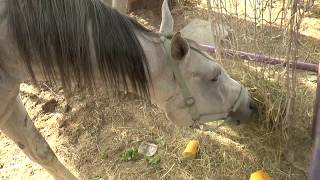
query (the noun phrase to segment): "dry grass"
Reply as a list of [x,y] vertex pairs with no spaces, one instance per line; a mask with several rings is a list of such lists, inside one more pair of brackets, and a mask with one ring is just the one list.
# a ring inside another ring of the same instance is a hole
[[[56,153],[84,179],[89,179],[97,175],[107,179],[112,177],[118,179],[248,179],[250,173],[258,169],[265,169],[274,179],[306,179],[306,156],[298,157],[301,152],[309,151],[309,142],[307,134],[303,134],[299,131],[299,136],[295,136],[290,146],[295,151],[284,149],[281,140],[281,135],[277,129],[271,131],[258,122],[238,127],[226,126],[213,133],[177,128],[167,120],[161,111],[130,94],[120,95],[120,99],[110,98],[101,90],[94,96],[83,94],[75,91],[68,104],[73,108],[70,112],[65,112],[66,102],[59,90],[54,89],[55,95],[49,90],[45,88],[38,90],[25,83],[22,87],[23,100],[27,107],[37,126],[53,146]],[[156,156],[162,159],[158,166],[153,167],[148,164],[145,158],[141,156],[136,161],[122,161],[120,155],[123,150],[133,147],[137,148],[142,141],[149,141],[159,145],[159,150]],[[189,140],[194,138],[200,140],[200,152],[196,160],[182,161],[182,152]],[[43,114],[41,107],[45,102],[52,98],[58,99],[59,105],[54,113]],[[33,170],[33,174],[27,174],[32,180],[40,176]],[[242,79],[247,77],[238,76]],[[2,177],[11,177],[9,171],[9,176]]]
[[[285,70],[281,67],[262,66],[258,64],[227,59],[218,60],[230,74],[234,78],[240,81],[248,88],[259,102],[259,118],[250,124],[235,127],[231,125],[222,127],[214,132],[204,132],[176,127],[168,121],[160,110],[130,94],[121,94],[119,99],[108,97],[101,89],[95,96],[75,92],[70,98],[71,111],[65,112],[66,102],[58,88],[54,89],[55,95],[49,89],[43,88],[35,91],[33,86],[25,84],[21,87],[23,100],[27,107],[37,126],[50,142],[58,156],[65,161],[84,179],[89,179],[95,176],[100,176],[105,179],[241,179],[248,179],[250,173],[259,169],[265,169],[273,179],[306,179],[311,149],[310,128],[311,123],[315,90],[315,74],[304,72],[298,72],[295,103],[294,108],[294,115],[290,122],[284,121],[287,92]],[[254,23],[238,19],[232,16],[224,16],[233,31],[230,47],[235,49],[266,54],[278,57],[284,57],[286,51],[283,36],[283,29],[276,26],[257,27]],[[136,161],[122,161],[119,156],[123,150],[133,147],[137,148],[142,141],[149,141],[160,145],[156,156],[161,158],[159,165],[154,167],[149,165],[144,157],[140,156]],[[182,0],[180,6],[175,7],[173,11],[177,23],[175,28],[179,29],[186,24],[194,17],[207,19],[207,15],[201,4],[195,4],[194,0],[184,4]],[[300,40],[301,45],[299,51],[301,58],[309,62],[320,58],[319,51],[319,39],[303,36]],[[196,160],[182,161],[182,151],[190,139],[198,139],[200,143],[200,152]],[[50,97],[58,100],[59,106],[56,112],[44,115],[40,108]],[[13,171],[0,176],[4,179],[11,179]],[[0,150],[1,156],[9,157],[14,155]],[[145,20],[144,25],[154,25],[153,29],[157,30],[157,25]],[[10,167],[10,162],[1,160],[0,164]],[[39,176],[26,173],[32,180]],[[135,14],[138,19],[144,11]],[[13,148],[11,143],[4,148]]]
[[[141,101],[132,95],[123,95],[118,99],[106,97],[102,89],[96,96],[81,95],[78,91],[72,98],[70,104],[73,108],[72,112],[66,113],[65,117],[67,124],[61,128],[60,142],[58,154],[66,158],[71,163],[84,179],[99,175],[105,178],[128,179],[223,179],[247,179],[250,173],[258,169],[265,169],[274,179],[306,179],[306,167],[307,159],[304,153],[310,151],[310,141],[304,129],[295,127],[291,129],[300,135],[289,139],[291,145],[285,146],[281,140],[282,134],[276,129],[271,131],[258,122],[238,127],[226,126],[213,133],[178,128],[171,124],[158,109]],[[161,158],[160,164],[155,167],[150,166],[144,157],[140,156],[137,160],[127,162],[121,160],[120,155],[123,150],[133,147],[137,148],[142,141],[149,141],[159,145],[159,150],[156,156]],[[200,153],[195,160],[182,161],[182,151],[190,139],[198,139],[200,143]],[[266,117],[262,114],[261,118]]]

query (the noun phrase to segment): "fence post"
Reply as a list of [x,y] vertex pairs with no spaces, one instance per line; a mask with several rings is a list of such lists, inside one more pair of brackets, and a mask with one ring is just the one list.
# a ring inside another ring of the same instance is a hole
[[314,146],[312,160],[310,165],[309,180],[319,180],[320,178],[320,62],[319,65],[317,84],[316,97],[314,110],[313,129],[312,135],[313,135],[314,142]]

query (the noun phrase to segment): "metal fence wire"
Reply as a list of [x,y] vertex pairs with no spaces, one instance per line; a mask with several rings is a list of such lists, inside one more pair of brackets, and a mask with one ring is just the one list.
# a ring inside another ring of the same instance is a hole
[[[283,137],[286,138],[288,130],[296,118],[304,118],[309,125],[311,121],[308,113],[296,109],[307,102],[302,99],[301,93],[305,90],[299,87],[298,79],[302,76],[308,78],[306,74],[301,73],[297,74],[295,67],[296,61],[310,62],[310,52],[306,44],[302,44],[301,40],[306,37],[300,34],[301,26],[302,21],[314,4],[314,0],[245,0],[241,1],[233,0],[207,0],[208,14],[214,37],[214,43],[217,48],[225,48],[266,55],[271,57],[284,58],[287,64],[292,64],[293,69],[288,66],[284,69],[282,64],[276,66],[264,65],[250,62],[240,63],[221,61],[226,66],[232,66],[232,68],[226,68],[239,76],[240,80],[244,81],[255,91],[257,96],[261,103],[261,119],[266,126],[271,129],[280,129],[283,133]],[[217,59],[222,58],[218,54]],[[310,96],[310,101],[313,97],[314,96]],[[310,108],[312,103],[309,103]]]

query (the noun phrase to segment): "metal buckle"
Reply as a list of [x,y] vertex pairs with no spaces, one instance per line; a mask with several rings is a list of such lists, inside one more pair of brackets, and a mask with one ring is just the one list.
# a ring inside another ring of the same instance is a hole
[[186,106],[190,107],[194,105],[195,103],[195,99],[192,97],[187,97],[189,98],[185,98],[185,102]]
[[167,39],[166,38],[165,36],[160,36],[160,41],[163,42]]

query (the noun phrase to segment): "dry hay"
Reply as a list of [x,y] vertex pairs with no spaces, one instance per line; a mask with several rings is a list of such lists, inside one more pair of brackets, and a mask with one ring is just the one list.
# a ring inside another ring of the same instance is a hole
[[[311,141],[310,137],[313,100],[315,91],[315,77],[313,73],[298,72],[294,115],[290,123],[283,121],[286,103],[286,87],[285,70],[281,67],[262,66],[254,63],[222,59],[218,60],[230,74],[251,90],[255,98],[259,100],[259,118],[254,122],[248,125],[234,126],[225,126],[212,133],[176,127],[166,119],[163,113],[155,107],[142,101],[130,94],[120,94],[120,98],[114,98],[106,95],[101,88],[96,95],[90,95],[78,92],[74,92],[70,97],[68,104],[63,96],[63,91],[58,88],[51,89],[45,86],[37,88],[24,83],[21,87],[21,94],[28,110],[37,126],[61,159],[84,179],[100,176],[105,179],[248,179],[250,173],[259,169],[265,169],[273,179],[306,179],[311,149]],[[249,23],[229,17],[229,22],[234,29],[238,49],[280,56],[283,51],[282,39],[277,38],[281,30],[275,28],[271,31],[267,28],[259,30],[259,36],[252,38],[253,34]],[[48,177],[40,167],[22,159],[25,158],[19,150],[13,143],[0,134],[0,171],[20,164],[19,168],[1,172],[0,179],[20,179],[27,175],[32,179],[42,179]],[[150,141],[159,145],[159,150],[156,156],[161,158],[160,163],[156,166],[149,165],[144,157],[140,155],[136,161],[124,161],[119,157],[123,150],[133,147],[137,148],[142,141]],[[179,29],[195,17],[206,19],[207,15],[203,8],[198,4],[189,5],[195,1],[190,1],[172,10],[177,24],[175,28]],[[320,55],[315,45],[320,45],[319,40],[305,36],[301,40],[301,57],[305,58],[309,53],[313,57],[306,60],[319,59]],[[195,138],[200,141],[200,153],[195,160],[183,161],[181,154],[188,141]],[[44,113],[42,107],[53,98],[59,103],[53,113]],[[145,25],[156,25],[152,28],[157,30],[157,25],[144,20]],[[144,15],[143,11],[132,14],[141,19],[140,15]]]
[[[159,110],[151,105],[147,104],[130,94],[121,94],[120,99],[107,97],[102,89],[94,96],[82,94],[76,91],[70,99],[68,107],[61,91],[55,90],[55,96],[45,87],[39,90],[27,84],[22,84],[22,90],[23,100],[35,121],[36,125],[53,146],[55,152],[84,179],[88,179],[98,175],[105,179],[112,177],[119,179],[173,179],[210,179],[215,178],[232,179],[247,178],[250,173],[261,168],[266,169],[271,176],[281,179],[292,177],[299,179],[305,178],[305,167],[298,164],[294,167],[282,157],[284,151],[281,147],[278,134],[268,131],[255,122],[248,126],[224,127],[213,133],[208,133],[178,128],[171,124]],[[120,155],[123,150],[132,147],[138,147],[142,141],[150,141],[159,145],[159,150],[156,156],[161,158],[160,164],[154,167],[149,165],[144,157],[140,157],[136,160],[127,162],[121,160]],[[195,160],[187,161],[182,161],[181,153],[189,140],[195,138],[200,141],[200,153]],[[56,99],[59,104],[54,113],[44,113],[41,107],[52,98]],[[36,180],[43,171],[33,170],[33,173],[27,175]],[[22,177],[14,171],[1,178],[5,179],[9,177]],[[298,137],[295,141],[301,145],[302,138]],[[38,169],[33,167],[29,165],[28,169]],[[4,168],[9,165],[4,163]],[[19,164],[22,161],[15,161]]]

